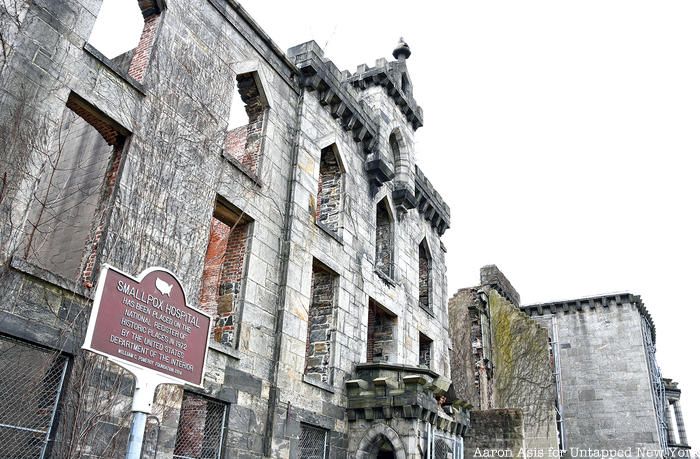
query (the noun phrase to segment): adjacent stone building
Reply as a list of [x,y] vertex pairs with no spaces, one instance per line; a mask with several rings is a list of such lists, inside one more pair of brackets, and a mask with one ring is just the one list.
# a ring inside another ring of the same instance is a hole
[[[168,269],[180,278],[190,303],[214,316],[204,388],[161,385],[147,429],[144,457],[460,458],[469,415],[449,398],[450,374],[445,252],[440,238],[449,226],[449,208],[415,163],[414,136],[424,117],[414,98],[406,62],[411,50],[401,41],[392,61],[380,59],[372,66],[360,65],[354,73],[339,71],[313,41],[282,52],[234,0],[138,0],[145,24],[137,48],[110,59],[89,42],[101,0],[38,0],[16,2],[1,19],[3,52],[0,63],[0,363],[0,455],[4,457],[121,457],[126,443],[133,378],[118,367],[80,349],[100,267],[106,263],[134,275],[153,265]],[[243,120],[242,127],[230,122],[236,109]]]
[[640,297],[627,293],[524,306],[520,305],[520,296],[496,266],[487,266],[481,269],[481,286],[460,290],[449,300],[453,343],[452,358],[454,386],[458,397],[468,400],[474,406],[467,456],[476,448],[532,448],[553,451],[576,457],[597,452],[628,451],[631,456],[686,457],[689,451],[679,404],[680,392],[676,383],[662,379],[655,357],[655,331],[653,322]]
[[453,344],[451,355],[455,395],[471,405],[472,426],[467,439],[466,457],[475,456],[477,448],[481,450],[512,451],[516,454],[522,450],[557,452],[559,448],[557,433],[555,380],[552,369],[548,331],[520,310],[520,295],[496,266],[490,265],[481,269],[479,286],[461,289],[449,300],[450,327]]

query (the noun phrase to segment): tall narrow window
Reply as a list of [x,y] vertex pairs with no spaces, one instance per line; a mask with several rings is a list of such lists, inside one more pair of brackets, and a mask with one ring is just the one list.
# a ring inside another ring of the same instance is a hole
[[419,366],[429,369],[431,365],[431,361],[432,347],[433,341],[428,337],[422,333],[419,332]]
[[375,263],[375,268],[382,274],[389,277],[393,277],[393,267],[394,247],[393,223],[389,209],[389,202],[385,199],[377,203],[376,214]]
[[111,61],[121,71],[138,81],[142,81],[149,62],[161,16],[162,0],[104,0],[90,36],[88,43]]
[[419,244],[419,281],[418,285],[419,289],[419,305],[424,308],[430,310],[432,309],[432,262],[428,245],[425,239]]
[[394,182],[402,184],[403,187],[408,183],[409,177],[409,169],[408,158],[404,139],[399,129],[395,129],[389,136],[389,144],[391,152],[391,161],[393,162],[394,174]]
[[219,200],[216,205],[214,213],[211,220],[209,242],[205,257],[205,264],[200,295],[200,307],[205,311],[215,316],[215,322],[213,339],[221,344],[234,347],[237,345],[241,312],[241,294],[248,244],[248,238],[251,219],[241,212],[236,210]]
[[333,312],[337,279],[337,275],[318,263],[314,263],[312,274],[311,302],[309,308],[306,353],[305,375],[314,380],[331,384],[331,336],[333,325]]
[[342,200],[342,168],[337,153],[335,145],[332,145],[325,148],[321,151],[316,214],[316,219],[317,223],[333,233],[337,234],[339,230]]
[[367,357],[367,362],[389,362],[395,356],[397,343],[395,334],[396,332],[397,318],[395,315],[381,307],[378,303],[370,299],[368,316]]
[[224,146],[224,154],[238,163],[243,169],[255,175],[259,174],[259,166],[263,145],[265,121],[268,105],[256,72],[238,74],[236,78],[236,84],[240,97],[233,96],[229,124]]
[[224,444],[224,436],[228,407],[225,403],[185,391],[183,396],[173,458],[179,459],[216,459],[221,458]]
[[25,259],[57,275],[70,280],[82,279],[86,285],[90,285],[96,264],[99,244],[105,231],[114,188],[116,184],[124,147],[128,132],[107,118],[100,112],[72,93],[63,114],[58,134],[44,160],[43,172],[33,197],[33,201],[28,220]]
[[392,154],[392,158],[394,166],[395,174],[398,175],[401,164],[401,157],[399,144],[397,138],[396,133],[392,133],[389,138],[389,141]]

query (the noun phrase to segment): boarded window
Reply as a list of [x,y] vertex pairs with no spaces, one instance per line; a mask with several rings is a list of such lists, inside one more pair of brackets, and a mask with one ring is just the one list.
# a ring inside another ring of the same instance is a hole
[[224,154],[235,161],[243,168],[254,175],[258,174],[263,145],[265,121],[268,105],[256,72],[236,75],[236,84],[240,97],[234,95],[229,118],[229,124],[224,146]]
[[419,264],[418,268],[419,274],[419,281],[418,285],[419,289],[419,305],[424,308],[430,310],[432,307],[432,262],[428,246],[425,239],[419,244]]
[[112,194],[116,185],[127,132],[77,96],[71,94],[63,115],[58,135],[45,159],[43,170],[38,186],[34,193],[27,231],[28,235],[25,254],[27,260],[57,275],[70,280],[82,279],[85,284],[90,284],[95,266],[99,244],[106,227]]
[[155,0],[104,0],[90,36],[88,43],[109,59],[120,70],[138,81],[142,81],[149,62],[161,15],[161,1]]
[[53,439],[52,428],[58,407],[59,396],[62,388],[68,362],[66,358],[55,352],[24,343],[5,336],[0,336],[0,412],[0,458],[42,458],[47,457],[49,442]]
[[376,213],[375,264],[377,271],[389,277],[393,277],[393,252],[394,250],[393,222],[388,208],[389,204],[385,199],[377,204]]
[[397,317],[393,314],[383,308],[377,303],[370,298],[368,315],[367,356],[367,362],[389,362],[395,354],[396,350],[396,339],[395,335],[396,331]]
[[430,338],[423,334],[419,332],[419,366],[426,368],[430,368],[431,362],[432,346],[433,342]]
[[317,223],[337,235],[339,229],[340,223],[342,196],[342,169],[335,148],[335,144],[325,148],[321,151],[319,179],[318,184],[317,208],[316,219]]
[[248,248],[248,237],[251,223],[251,219],[241,212],[218,200],[210,224],[210,234],[206,254],[200,296],[200,308],[215,317],[215,321],[213,339],[221,344],[233,347],[237,346],[242,302],[241,294]]
[[181,408],[174,453],[174,459],[216,459],[221,458],[224,444],[228,407],[225,403],[188,392],[184,392]]
[[333,327],[333,313],[337,275],[319,264],[314,262],[312,273],[311,303],[309,307],[306,355],[305,374],[312,379],[331,384],[331,335]]
[[307,459],[326,459],[328,456],[328,430],[302,423],[301,424],[301,432],[299,436],[298,456],[296,457]]

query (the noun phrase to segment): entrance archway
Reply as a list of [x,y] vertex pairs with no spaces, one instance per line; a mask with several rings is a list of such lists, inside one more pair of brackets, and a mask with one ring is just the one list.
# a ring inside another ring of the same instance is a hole
[[397,433],[387,425],[383,424],[376,424],[366,432],[360,443],[358,450],[356,454],[356,459],[406,459],[403,443]]

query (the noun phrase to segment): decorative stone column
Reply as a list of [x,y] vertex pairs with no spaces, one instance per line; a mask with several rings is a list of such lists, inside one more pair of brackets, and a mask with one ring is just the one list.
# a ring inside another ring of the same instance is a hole
[[677,400],[672,404],[674,411],[676,420],[676,424],[679,438],[679,443],[682,445],[688,445],[688,442],[681,409],[680,402],[681,401]]
[[673,420],[671,416],[671,405],[668,399],[666,401],[665,413],[665,417],[667,428],[667,440],[668,444],[676,444],[676,438]]

